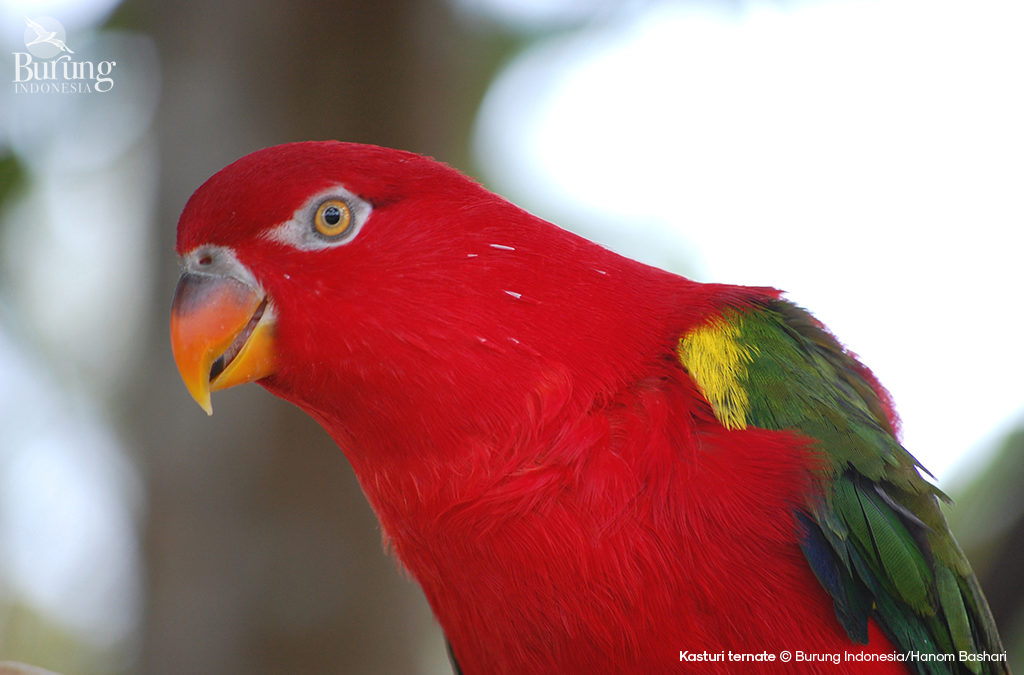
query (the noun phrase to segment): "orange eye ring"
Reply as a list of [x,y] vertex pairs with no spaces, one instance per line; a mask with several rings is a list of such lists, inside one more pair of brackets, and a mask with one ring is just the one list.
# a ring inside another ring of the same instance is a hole
[[352,223],[352,211],[345,201],[338,199],[329,199],[321,204],[317,209],[314,220],[314,224],[317,231],[321,236],[332,239],[340,236],[348,231]]

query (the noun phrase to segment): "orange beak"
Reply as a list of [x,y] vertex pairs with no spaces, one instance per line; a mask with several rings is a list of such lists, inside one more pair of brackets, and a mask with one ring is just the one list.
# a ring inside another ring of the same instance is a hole
[[272,374],[275,368],[275,317],[273,307],[260,290],[234,277],[194,272],[186,270],[180,277],[172,302],[170,326],[171,344],[176,364],[189,393],[208,414],[212,414],[211,392],[254,381]]

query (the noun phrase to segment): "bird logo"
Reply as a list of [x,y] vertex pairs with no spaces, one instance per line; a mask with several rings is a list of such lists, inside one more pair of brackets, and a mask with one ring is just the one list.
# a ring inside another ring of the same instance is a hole
[[25,43],[26,49],[35,56],[39,58],[52,58],[63,53],[74,54],[73,50],[65,44],[66,32],[62,24],[58,21],[50,17],[39,17],[34,20],[26,16]]

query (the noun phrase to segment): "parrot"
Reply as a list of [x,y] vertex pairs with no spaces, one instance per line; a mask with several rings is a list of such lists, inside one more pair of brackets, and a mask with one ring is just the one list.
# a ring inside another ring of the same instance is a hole
[[1007,673],[1006,656],[985,597],[939,506],[947,498],[903,445],[892,399],[870,371],[814,317],[774,288],[698,282],[618,254],[518,207],[447,164],[407,151],[340,141],[305,141],[256,150],[215,173],[190,196],[178,221],[176,250],[182,270],[171,302],[170,335],[174,361],[190,395],[210,415],[212,392],[253,382],[304,410],[326,430],[344,454],[379,522],[386,548],[420,586],[444,634],[455,673],[661,673],[666,672]]

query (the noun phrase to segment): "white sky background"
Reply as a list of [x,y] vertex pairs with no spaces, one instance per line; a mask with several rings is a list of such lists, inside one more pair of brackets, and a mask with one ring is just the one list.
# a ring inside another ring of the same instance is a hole
[[[521,205],[625,253],[709,281],[776,286],[816,313],[889,387],[903,419],[905,445],[946,485],[959,482],[980,466],[1001,435],[1024,419],[1022,256],[1024,213],[1024,5],[1016,1],[891,0],[799,3],[642,4],[587,29],[544,40],[513,61],[489,91],[477,125],[476,152],[491,184]],[[516,12],[510,1],[491,0],[507,15]]]

